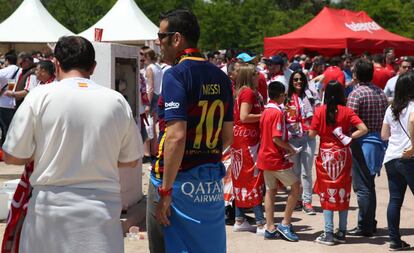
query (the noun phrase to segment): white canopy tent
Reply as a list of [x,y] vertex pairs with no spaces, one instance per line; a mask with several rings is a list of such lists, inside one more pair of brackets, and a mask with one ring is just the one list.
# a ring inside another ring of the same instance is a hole
[[134,0],[118,0],[116,3],[106,15],[90,28],[79,34],[80,35],[90,40],[94,40],[95,28],[103,28],[102,41],[109,42],[115,42],[125,44],[133,44],[137,45],[150,44],[157,38],[158,27],[150,21],[137,5]]
[[20,6],[16,10],[13,14],[0,24],[0,42],[21,43],[38,43],[57,42],[60,36],[69,35],[73,35],[73,33],[58,22],[46,9],[39,0],[24,0]]

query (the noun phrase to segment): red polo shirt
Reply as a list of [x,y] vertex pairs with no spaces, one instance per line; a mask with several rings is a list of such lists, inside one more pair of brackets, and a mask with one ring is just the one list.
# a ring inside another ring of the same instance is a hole
[[372,83],[379,87],[379,88],[384,89],[385,86],[387,82],[393,75],[393,74],[389,69],[382,67],[374,67],[374,71],[373,76]]
[[257,163],[257,167],[262,170],[270,170],[275,171],[288,169],[292,167],[292,163],[289,162],[284,156],[286,153],[284,149],[278,146],[273,142],[273,138],[276,137],[282,138],[282,140],[287,141],[287,130],[285,126],[285,119],[284,114],[282,110],[274,101],[270,100],[266,108],[262,114],[260,122],[261,142],[260,148],[258,154]]

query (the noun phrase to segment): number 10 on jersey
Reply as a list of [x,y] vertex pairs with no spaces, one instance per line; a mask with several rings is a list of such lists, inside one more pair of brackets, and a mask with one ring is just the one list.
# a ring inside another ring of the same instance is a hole
[[[224,115],[224,106],[223,101],[219,100],[215,100],[210,105],[208,100],[199,100],[198,106],[202,108],[201,118],[196,128],[196,134],[193,147],[195,149],[200,149],[204,131],[206,135],[205,141],[206,139],[206,143],[207,148],[212,149],[216,148],[223,123]],[[218,108],[219,120],[215,134],[213,135],[215,114]]]

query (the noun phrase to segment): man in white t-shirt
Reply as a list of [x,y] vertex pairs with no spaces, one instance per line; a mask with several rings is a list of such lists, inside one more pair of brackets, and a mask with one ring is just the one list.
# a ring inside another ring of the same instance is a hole
[[267,61],[268,67],[268,72],[266,80],[267,80],[267,84],[268,84],[274,81],[278,81],[282,83],[285,87],[285,91],[287,92],[288,88],[288,84],[291,73],[291,71],[289,70],[284,69],[285,63],[283,59],[280,55],[275,55],[277,56],[273,56]]
[[54,51],[54,60],[58,82],[53,85],[42,85],[31,91],[15,114],[3,147],[4,159],[7,164],[22,165],[34,160],[34,171],[30,178],[30,182],[33,188],[22,230],[19,249],[20,253],[69,252],[102,252],[107,253],[124,252],[122,229],[119,218],[121,213],[121,203],[118,167],[135,167],[138,159],[142,156],[142,142],[131,110],[125,98],[117,92],[99,85],[89,79],[96,65],[94,48],[88,40],[77,36],[60,37]]
[[410,57],[404,57],[399,67],[398,75],[397,75],[393,77],[388,80],[384,89],[384,92],[387,97],[388,101],[391,103],[393,100],[395,92],[395,88],[398,77],[403,74],[407,72],[412,71],[412,65],[413,59]]
[[4,95],[9,97],[14,100],[16,104],[14,108],[18,108],[25,98],[29,92],[31,90],[37,86],[38,82],[36,77],[35,72],[36,65],[31,54],[26,52],[20,52],[17,59],[17,64],[20,68],[15,78],[15,86],[13,90],[9,90],[5,91]]
[[3,144],[10,124],[14,114],[15,101],[14,98],[4,95],[8,89],[8,80],[16,79],[19,69],[16,64],[17,62],[17,57],[14,52],[10,52],[5,55],[5,68],[0,70],[0,121],[1,137],[0,144]]

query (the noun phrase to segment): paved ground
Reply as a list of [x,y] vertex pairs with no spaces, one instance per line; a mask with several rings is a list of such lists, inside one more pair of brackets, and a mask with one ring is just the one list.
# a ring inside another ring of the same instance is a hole
[[[305,253],[320,252],[347,253],[354,252],[373,253],[388,252],[388,243],[386,225],[386,211],[388,200],[387,179],[385,174],[376,179],[378,204],[377,210],[378,232],[376,237],[370,238],[347,237],[347,244],[338,245],[330,247],[317,244],[312,241],[320,234],[323,228],[323,218],[318,200],[316,195],[314,195],[314,205],[318,212],[316,216],[308,216],[301,212],[294,212],[294,226],[297,231],[301,241],[297,243],[286,242],[282,240],[270,241],[265,241],[253,233],[245,232],[233,233],[230,226],[227,227],[227,247],[229,253],[252,252],[258,253],[275,251],[280,252],[307,252]],[[403,239],[414,245],[414,199],[411,192],[407,192],[405,201],[401,216],[401,231],[403,235]],[[125,241],[126,253],[144,253],[148,252],[148,243],[146,235],[144,240],[131,241],[126,238]],[[11,166],[7,166],[3,163],[0,163],[0,186],[6,179],[17,178],[21,171],[21,167]],[[351,200],[351,206],[348,217],[348,228],[354,227],[356,223],[357,207],[355,197],[353,193]],[[277,217],[276,221],[279,222],[284,206],[284,201],[287,195],[279,195],[277,198],[275,218]],[[144,174],[143,179],[144,184],[142,188],[146,194],[147,183],[147,175]],[[0,240],[4,229],[4,223],[0,223]],[[337,226],[337,217],[335,217],[335,223]]]

